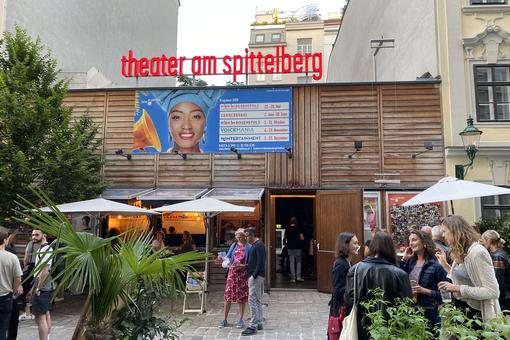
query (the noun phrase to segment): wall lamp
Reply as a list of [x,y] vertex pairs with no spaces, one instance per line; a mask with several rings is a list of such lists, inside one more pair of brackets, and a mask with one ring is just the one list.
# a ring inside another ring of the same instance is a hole
[[235,153],[237,154],[237,159],[241,159],[242,157],[241,153],[238,152],[237,148],[233,147],[231,147],[230,150]]
[[292,159],[293,157],[292,148],[290,147],[287,147],[283,148],[287,151],[287,155],[288,159]]
[[474,126],[474,120],[470,115],[467,121],[467,125],[465,129],[458,134],[461,136],[465,151],[470,162],[470,163],[463,165],[455,165],[455,174],[458,179],[464,179],[469,169],[473,164],[476,154],[479,149],[480,138],[482,133],[482,131],[478,129]]
[[121,156],[125,157],[127,160],[131,160],[132,159],[132,155],[130,154],[124,154],[123,150],[121,149],[119,149],[115,151],[115,154]]
[[430,141],[425,141],[423,144],[425,149],[427,150],[423,151],[422,151],[415,154],[412,154],[412,158],[415,159],[417,158],[417,156],[427,152],[433,150],[433,143]]
[[361,141],[354,141],[354,144],[355,152],[351,153],[353,154],[348,155],[348,158],[351,159],[353,158],[353,155],[360,151],[362,151],[361,150],[363,146],[363,142]]
[[179,153],[179,151],[178,150],[174,150],[174,153],[179,156],[184,160],[188,159],[187,158],[187,154],[183,153]]

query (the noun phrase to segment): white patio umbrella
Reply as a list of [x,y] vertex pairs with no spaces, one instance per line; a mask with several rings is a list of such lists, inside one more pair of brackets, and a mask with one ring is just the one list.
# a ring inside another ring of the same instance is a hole
[[[253,212],[256,208],[231,204],[220,200],[208,197],[198,199],[152,209],[152,211],[161,212],[194,212],[203,213],[206,218],[206,251],[209,241],[210,219],[221,212]],[[205,262],[205,289],[207,292],[208,276],[208,261]]]
[[[155,215],[160,214],[157,212],[140,208],[130,205],[108,200],[103,198],[98,198],[94,199],[62,204],[55,206],[63,213],[98,213],[103,216],[112,214],[127,215]],[[50,212],[52,211],[48,206],[40,209],[45,212]]]
[[454,177],[444,177],[435,184],[401,205],[405,206],[409,206],[435,202],[439,202],[444,201],[489,196],[506,194],[510,194],[510,189],[481,183],[463,180],[460,180]]
[[198,212],[202,213],[207,214],[207,217],[211,217],[219,213],[224,212],[252,212],[256,209],[252,207],[241,206],[232,204],[217,199],[206,197],[195,200],[192,200],[184,202],[171,205],[163,206],[158,208],[152,209],[152,211],[159,212]]

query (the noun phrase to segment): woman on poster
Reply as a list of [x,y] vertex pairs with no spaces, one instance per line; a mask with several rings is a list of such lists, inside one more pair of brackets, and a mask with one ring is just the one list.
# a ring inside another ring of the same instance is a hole
[[215,105],[222,92],[219,90],[173,90],[171,91],[155,91],[155,97],[163,110],[168,113],[169,139],[171,146],[167,152],[176,152],[184,154],[189,153],[196,153],[203,152],[199,143],[205,144],[207,114]]

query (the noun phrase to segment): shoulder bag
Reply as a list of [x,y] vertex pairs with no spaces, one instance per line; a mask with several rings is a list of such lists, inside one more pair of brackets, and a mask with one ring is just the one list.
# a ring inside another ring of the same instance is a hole
[[357,288],[356,290],[357,282],[357,271],[359,264],[357,264],[354,270],[354,297],[353,306],[349,315],[345,317],[342,323],[342,329],[339,340],[358,340],[357,315]]

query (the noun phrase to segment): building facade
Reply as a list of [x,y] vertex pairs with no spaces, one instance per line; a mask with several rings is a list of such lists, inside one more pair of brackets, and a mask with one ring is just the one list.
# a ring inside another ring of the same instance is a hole
[[35,6],[33,1],[23,0],[10,1],[4,0],[0,3],[0,9],[4,11],[0,17],[2,30],[12,31],[16,24],[25,29],[33,37],[39,37],[43,45],[50,49],[53,57],[57,59],[63,77],[72,78],[71,87],[80,88],[150,86],[175,86],[175,77],[162,77],[147,79],[125,78],[121,75],[121,57],[131,49],[136,56],[153,57],[163,55],[175,55],[177,50],[177,31],[179,0],[160,0],[141,3],[135,0],[115,1],[90,1],[40,0]]
[[[279,13],[276,11],[262,12],[256,15],[256,20],[251,27],[250,34],[249,51],[255,53],[261,52],[262,54],[273,53],[276,46],[283,46],[286,52],[292,55],[299,53],[303,54],[315,52],[320,52],[324,55],[320,63],[324,73],[321,80],[313,80],[311,72],[293,73],[280,73],[248,75],[248,84],[253,85],[282,84],[307,84],[325,82],[326,77],[326,73],[330,52],[341,22],[341,17],[339,13],[335,14],[330,14],[331,19],[323,20],[317,15],[312,15],[301,17],[290,16]],[[310,71],[312,66],[310,63]]]
[[[459,134],[466,126],[466,119],[472,115],[476,127],[483,131],[479,149],[472,167],[468,171],[465,179],[505,186],[510,186],[510,99],[510,41],[509,37],[510,21],[510,5],[507,0],[464,0],[408,1],[396,0],[384,1],[363,0],[349,2],[343,18],[343,23],[331,55],[327,81],[363,81],[372,80],[397,81],[414,80],[420,77],[431,78],[439,76],[441,80],[441,102],[443,113],[444,144],[446,164],[446,175],[455,176],[455,165],[469,163]],[[463,200],[455,203],[455,211],[473,222],[482,217],[495,217],[510,211],[510,198],[501,196],[478,199]],[[378,44],[369,41],[382,39],[394,39],[394,47],[377,49]],[[421,124],[426,126],[427,121],[422,119]]]
[[[100,137],[104,140],[102,152],[106,161],[102,174],[112,185],[104,198],[140,201],[140,205],[151,207],[207,196],[242,205],[255,207],[255,213],[221,214],[214,219],[207,238],[197,233],[196,240],[203,240],[202,248],[215,253],[225,250],[227,235],[238,228],[250,225],[258,229],[267,247],[268,260],[266,288],[275,287],[282,282],[288,282],[281,270],[281,233],[293,215],[298,217],[299,223],[306,227],[314,271],[306,278],[307,287],[327,291],[331,289],[330,275],[336,236],[343,231],[355,232],[360,241],[371,236],[370,230],[392,226],[395,235],[404,233],[402,220],[426,217],[439,221],[441,208],[432,205],[410,217],[399,208],[399,200],[407,195],[418,192],[439,179],[444,173],[444,151],[440,145],[432,151],[414,158],[411,154],[421,152],[424,140],[442,140],[442,123],[439,82],[380,83],[292,85],[292,149],[287,152],[245,153],[239,159],[235,153],[189,153],[186,158],[172,152],[153,154],[134,154],[129,158],[123,157],[133,149],[134,114],[136,105],[136,89],[98,90],[76,90],[69,93],[65,103],[73,107],[75,116],[89,113],[100,128]],[[211,266],[210,283],[224,283],[225,274],[223,269]],[[399,172],[398,181],[387,178],[381,178],[379,174]],[[356,141],[363,141],[363,146],[357,150]],[[238,91],[256,89],[247,85]],[[425,119],[430,123],[422,126],[417,124]],[[170,220],[163,218],[163,227]]]

